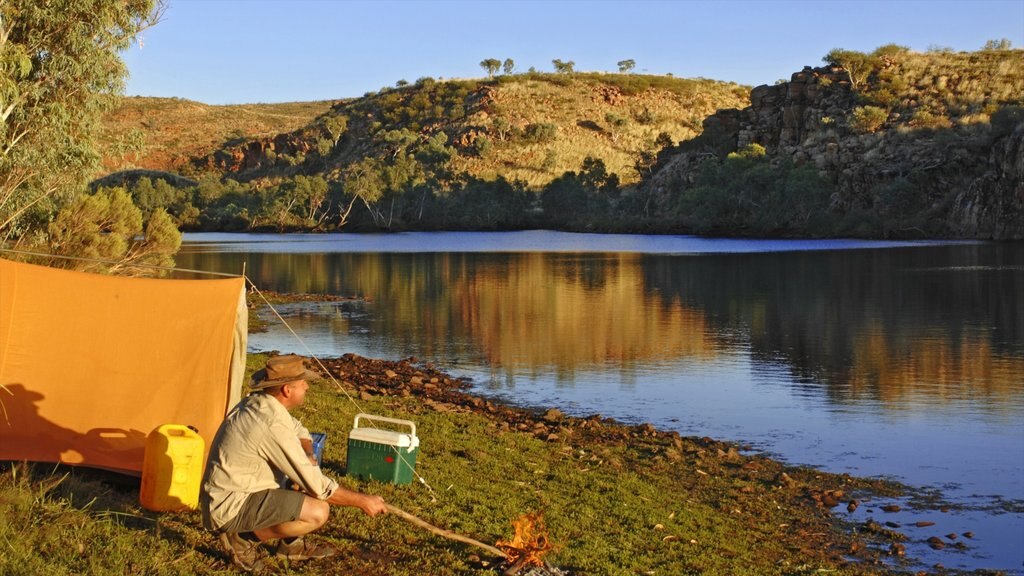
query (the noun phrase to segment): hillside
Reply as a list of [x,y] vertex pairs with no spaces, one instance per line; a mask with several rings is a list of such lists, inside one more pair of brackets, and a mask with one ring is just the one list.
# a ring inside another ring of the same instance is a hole
[[182,170],[192,157],[207,155],[219,148],[239,140],[262,137],[295,130],[309,124],[313,119],[330,109],[333,102],[306,102],[273,104],[209,105],[178,98],[124,97],[116,108],[104,116],[99,137],[104,171],[111,172],[135,168],[159,171],[176,172]]
[[665,225],[711,233],[765,235],[789,234],[1024,239],[1024,52],[1018,50],[989,50],[967,53],[937,52],[915,53],[891,44],[868,54],[836,50],[825,57],[827,66],[797,71],[788,83],[754,88],[747,108],[720,111],[705,120],[701,136],[665,150],[640,192],[653,198],[660,214],[672,215]]
[[323,174],[329,179],[341,178],[345,168],[365,158],[385,158],[409,151],[443,134],[448,172],[488,180],[501,176],[539,188],[569,170],[577,170],[588,155],[599,159],[625,183],[639,180],[636,165],[644,152],[657,151],[659,135],[663,142],[684,140],[699,134],[702,119],[719,108],[746,104],[748,89],[732,83],[638,75],[586,74],[563,75],[534,73],[479,80],[437,82],[427,79],[338,104],[312,124],[291,133],[233,143],[196,162],[198,170],[212,170],[242,180],[279,178],[292,173]]
[[[751,89],[719,81],[629,74],[530,73],[475,80],[420,80],[330,105],[277,105],[264,108],[224,107],[169,114],[179,120],[157,125],[161,112],[138,100],[145,112],[118,111],[111,118],[147,115],[156,136],[151,142],[123,120],[108,130],[108,142],[144,140],[137,166],[163,167],[186,179],[166,177],[167,184],[133,171],[126,180],[141,182],[131,193],[145,213],[163,206],[184,230],[480,230],[542,228],[583,231],[692,233],[737,236],[964,238],[1024,239],[1024,57],[1019,49],[918,53],[890,44],[869,54],[837,49],[824,56],[825,66],[797,71],[788,82]],[[291,131],[275,131],[267,119],[294,121]],[[196,132],[178,137],[174,125]],[[116,174],[99,183],[117,183]]]

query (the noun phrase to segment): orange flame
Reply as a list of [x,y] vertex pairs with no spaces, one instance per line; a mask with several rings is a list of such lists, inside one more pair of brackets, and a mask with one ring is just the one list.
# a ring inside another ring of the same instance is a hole
[[545,566],[542,557],[554,547],[549,540],[543,520],[543,515],[539,512],[533,512],[511,521],[515,530],[515,534],[511,541],[500,540],[495,544],[508,555],[508,561],[513,564],[520,563],[524,566]]

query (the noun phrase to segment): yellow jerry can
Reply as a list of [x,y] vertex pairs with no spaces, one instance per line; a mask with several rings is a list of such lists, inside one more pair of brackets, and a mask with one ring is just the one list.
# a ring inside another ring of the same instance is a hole
[[145,450],[140,493],[140,503],[144,508],[154,511],[179,511],[197,508],[200,488],[203,474],[205,443],[202,437],[188,426],[174,424],[165,424],[154,429],[147,437]]

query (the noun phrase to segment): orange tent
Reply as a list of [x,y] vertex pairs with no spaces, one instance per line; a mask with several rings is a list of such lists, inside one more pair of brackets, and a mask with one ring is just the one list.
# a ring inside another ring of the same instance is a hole
[[0,460],[59,462],[136,473],[141,473],[146,435],[159,425],[171,423],[195,426],[208,446],[227,410],[239,400],[245,364],[247,316],[244,279],[188,280],[135,279],[65,271],[0,259]]

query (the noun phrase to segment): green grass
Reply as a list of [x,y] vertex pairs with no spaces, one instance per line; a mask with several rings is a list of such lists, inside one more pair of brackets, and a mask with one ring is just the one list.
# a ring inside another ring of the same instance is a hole
[[[307,403],[296,414],[310,430],[328,432],[323,468],[347,487],[380,495],[393,504],[432,523],[490,544],[513,535],[510,521],[529,512],[542,511],[555,549],[549,556],[551,563],[579,574],[692,574],[723,575],[810,574],[820,569],[833,574],[875,573],[879,569],[843,562],[841,553],[853,538],[813,504],[807,494],[829,487],[844,487],[848,493],[880,485],[803,469],[786,468],[762,457],[722,457],[724,445],[591,420],[564,420],[557,441],[544,441],[491,414],[413,395],[378,395],[352,402],[326,381],[312,384]],[[38,465],[7,465],[0,474],[0,574],[219,574],[232,572],[196,513],[152,513],[139,508],[137,482],[84,470]],[[349,552],[370,550],[387,561],[365,560],[358,554],[288,566],[270,561],[275,570],[289,574],[331,574],[448,575],[495,574],[487,553],[437,536],[394,517],[369,518],[354,509],[336,508],[320,536]],[[347,433],[358,410],[416,421],[421,448],[416,468],[434,490],[417,483],[402,486],[356,481],[343,475]],[[787,488],[777,481],[782,470],[798,481],[800,488]],[[249,356],[250,370],[263,365],[265,356]],[[498,407],[497,414],[526,415]]]

